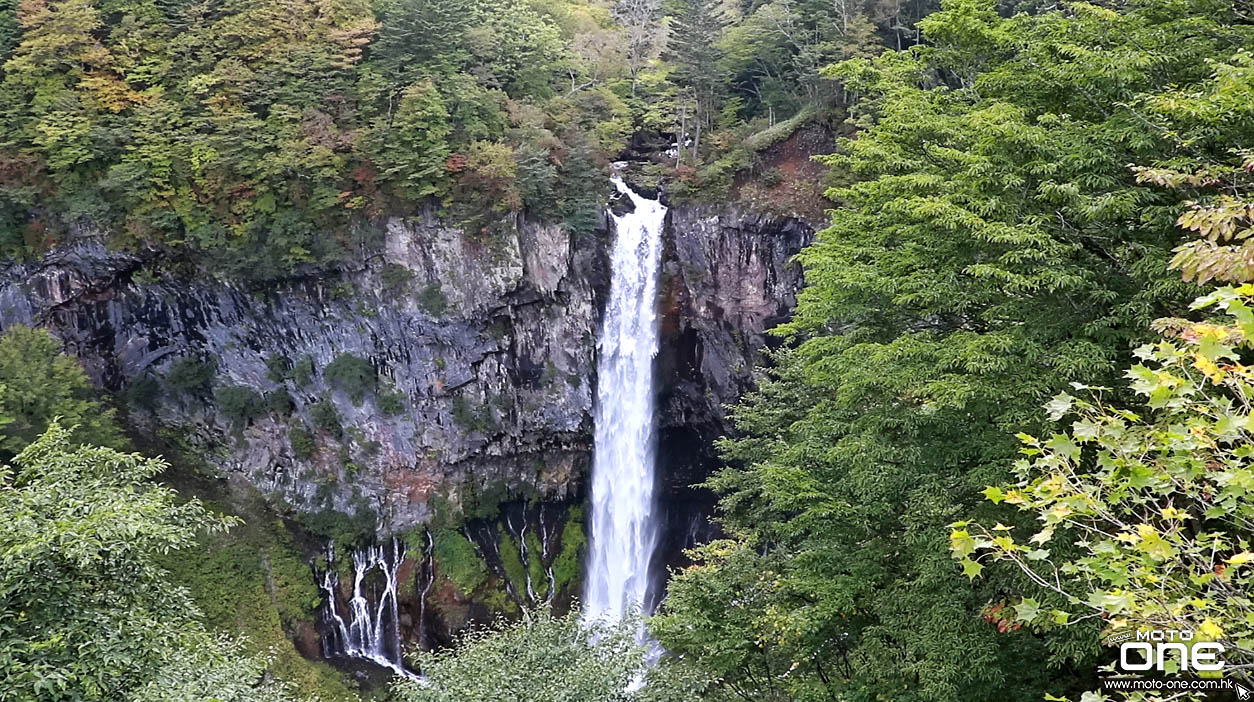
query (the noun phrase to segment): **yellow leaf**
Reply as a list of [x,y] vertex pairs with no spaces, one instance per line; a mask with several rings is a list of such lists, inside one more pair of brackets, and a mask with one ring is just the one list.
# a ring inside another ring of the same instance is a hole
[[1232,565],[1240,565],[1254,561],[1254,553],[1247,551],[1246,551],[1235,554],[1226,561]]
[[1221,627],[1215,623],[1209,616],[1198,628],[1198,633],[1206,640],[1212,641],[1221,639],[1224,633]]
[[1218,366],[1211,360],[1200,355],[1195,355],[1195,360],[1194,367],[1201,371],[1216,384],[1221,383],[1224,377]]

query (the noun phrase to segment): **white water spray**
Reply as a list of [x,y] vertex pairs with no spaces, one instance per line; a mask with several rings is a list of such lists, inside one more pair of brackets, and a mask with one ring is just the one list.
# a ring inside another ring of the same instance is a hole
[[[405,554],[398,539],[392,538],[390,553],[381,545],[353,551],[354,581],[347,622],[338,610],[339,578],[335,571],[334,544],[328,544],[327,569],[318,581],[326,599],[325,611],[331,634],[323,639],[327,656],[340,656],[367,660],[411,679],[421,678],[404,667],[401,654],[397,593],[397,574]],[[383,576],[382,589],[375,587],[368,598],[366,581],[371,572],[377,568]]]
[[618,621],[629,611],[645,607],[649,582],[648,567],[657,543],[654,488],[655,459],[653,361],[659,345],[656,304],[662,228],[667,209],[659,202],[640,197],[615,177],[614,186],[634,202],[634,212],[614,217],[617,236],[611,258],[612,279],[599,346],[589,565],[586,576],[583,615],[586,621],[605,620]]

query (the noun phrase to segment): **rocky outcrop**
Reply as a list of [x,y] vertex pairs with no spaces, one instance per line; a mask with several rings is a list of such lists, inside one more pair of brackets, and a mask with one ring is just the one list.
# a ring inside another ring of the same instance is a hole
[[[604,256],[610,234],[605,227],[586,237],[518,217],[496,233],[471,234],[428,215],[387,221],[381,249],[350,270],[315,274],[248,288],[180,271],[159,256],[111,252],[89,235],[32,263],[10,263],[0,271],[0,326],[22,323],[47,326],[78,356],[98,385],[118,395],[137,430],[177,442],[304,512],[373,510],[391,530],[428,521],[441,508],[475,513],[504,500],[523,498],[562,501],[578,497],[590,463],[598,304],[608,282]],[[658,362],[663,470],[670,493],[687,495],[683,487],[701,478],[711,459],[709,441],[725,430],[723,406],[746,389],[767,329],[790,311],[801,279],[791,260],[810,232],[795,220],[766,218],[729,208],[683,206],[672,210],[666,236],[662,349]]]
[[707,519],[713,511],[713,495],[691,486],[705,479],[718,463],[713,440],[730,432],[726,408],[752,386],[754,368],[773,339],[765,332],[789,317],[802,283],[801,265],[792,259],[811,238],[814,230],[796,219],[768,217],[729,206],[683,206],[674,209],[666,232],[662,286],[661,344],[655,373],[659,390],[659,472],[662,479],[660,508],[666,524],[655,564],[660,576],[665,566],[680,563],[682,550],[709,539],[712,529]]
[[[561,499],[574,493],[588,461],[595,339],[602,231],[595,237],[574,240],[560,228],[520,220],[504,233],[478,239],[429,217],[388,221],[384,250],[355,269],[252,289],[170,273],[158,261],[108,251],[88,236],[31,264],[10,265],[0,277],[0,321],[48,326],[83,363],[100,386],[129,398],[129,415],[141,430],[165,430],[226,471],[237,473],[301,510],[376,511],[393,528],[428,520],[437,503],[456,507],[504,492]],[[327,376],[329,367],[342,356],[366,360],[377,376],[377,389],[362,391]],[[262,411],[241,415],[223,406],[228,387],[245,399],[264,398]],[[197,363],[214,368],[211,381],[189,388],[183,379]],[[155,380],[156,395],[129,392]]]

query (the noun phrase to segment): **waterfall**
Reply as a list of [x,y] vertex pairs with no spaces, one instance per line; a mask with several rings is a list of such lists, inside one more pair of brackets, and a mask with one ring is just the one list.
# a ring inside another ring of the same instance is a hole
[[635,208],[631,213],[614,217],[617,236],[611,256],[612,279],[600,340],[595,415],[595,441],[591,498],[590,552],[584,592],[584,619],[620,620],[627,611],[644,608],[649,584],[648,568],[658,538],[655,516],[653,360],[658,348],[656,302],[662,228],[667,209],[659,202],[636,195],[618,178],[613,179],[617,189],[633,201]]
[[430,530],[426,528],[424,532],[426,543],[426,554],[420,570],[422,586],[419,591],[418,646],[425,649],[431,645],[427,635],[426,608],[426,602],[428,594],[435,582],[434,541]]
[[[325,656],[363,659],[393,670],[397,674],[416,679],[420,677],[404,668],[398,614],[397,575],[405,553],[397,538],[392,538],[390,552],[381,544],[353,551],[351,555],[354,573],[352,596],[348,601],[347,620],[339,611],[339,577],[336,572],[334,543],[329,543],[326,554],[327,568],[317,580],[325,598],[324,619],[326,631],[323,642]],[[382,575],[382,585],[371,581],[371,573],[376,570]]]

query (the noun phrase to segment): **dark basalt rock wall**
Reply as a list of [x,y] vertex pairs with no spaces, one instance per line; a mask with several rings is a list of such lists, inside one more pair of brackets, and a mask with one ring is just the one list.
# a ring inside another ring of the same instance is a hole
[[793,258],[812,238],[813,229],[796,219],[765,217],[732,207],[686,206],[673,209],[665,237],[662,289],[661,342],[655,371],[659,390],[659,476],[664,540],[655,560],[655,571],[660,579],[666,566],[682,562],[682,550],[709,539],[715,530],[707,519],[713,510],[713,495],[692,485],[704,480],[718,464],[713,442],[730,431],[726,408],[752,386],[754,367],[762,362],[762,351],[775,340],[765,332],[789,317],[803,281],[801,267]]
[[[22,323],[47,326],[83,363],[97,384],[125,399],[128,421],[139,431],[177,441],[228,473],[238,475],[301,512],[373,510],[388,531],[428,522],[437,509],[482,508],[485,502],[527,499],[566,502],[580,499],[590,465],[597,325],[606,287],[608,227],[584,237],[519,217],[492,235],[468,233],[428,215],[388,221],[382,251],[362,259],[355,268],[246,288],[200,275],[179,274],[156,256],[111,252],[89,234],[35,262],[0,266],[0,326]],[[704,478],[714,460],[710,441],[726,431],[724,407],[748,387],[769,327],[788,316],[802,279],[791,258],[810,237],[810,229],[794,219],[764,217],[730,207],[686,206],[672,208],[665,236],[661,349],[657,361],[661,474],[669,541],[661,558],[671,563],[679,546],[703,533],[709,498],[687,487]],[[358,401],[326,377],[326,369],[340,353],[367,360],[378,374],[380,389]],[[290,410],[266,411],[242,423],[222,411],[225,388],[247,388],[260,397],[290,394]],[[171,370],[188,359],[211,359],[217,368],[208,387],[176,390],[167,380]],[[390,413],[380,406],[380,395],[399,395],[401,412]],[[307,378],[298,369],[274,373],[282,365],[313,367]],[[342,432],[325,421],[332,407]],[[292,438],[307,428],[313,445]]]

